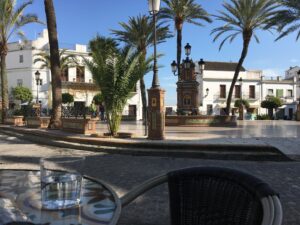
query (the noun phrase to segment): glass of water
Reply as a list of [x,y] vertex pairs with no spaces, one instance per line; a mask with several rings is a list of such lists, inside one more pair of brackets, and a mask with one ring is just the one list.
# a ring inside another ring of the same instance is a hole
[[82,181],[82,174],[84,163],[85,157],[77,156],[59,156],[57,157],[53,157],[43,158],[40,160],[41,176],[41,194],[42,208],[51,210],[69,208],[77,206],[80,204],[81,189]]

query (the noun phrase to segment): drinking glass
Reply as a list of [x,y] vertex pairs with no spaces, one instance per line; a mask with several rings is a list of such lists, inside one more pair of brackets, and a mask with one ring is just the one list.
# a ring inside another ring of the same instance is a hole
[[59,156],[57,157],[53,157],[43,158],[40,160],[41,182],[41,194],[42,208],[47,209],[61,209],[74,207],[80,204],[81,189],[82,181],[82,174],[84,163],[85,157],[77,156]]

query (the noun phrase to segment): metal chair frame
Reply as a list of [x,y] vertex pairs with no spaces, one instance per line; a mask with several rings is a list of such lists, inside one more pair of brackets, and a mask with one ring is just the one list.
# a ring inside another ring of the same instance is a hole
[[[262,197],[260,200],[263,210],[263,216],[261,225],[281,225],[283,217],[282,206],[279,198],[278,195],[268,195],[270,196]],[[138,197],[146,192],[151,189],[155,187],[164,183],[168,182],[168,177],[169,173],[165,173],[167,174],[160,175],[150,179],[146,181],[134,188],[130,191],[121,197],[121,201],[122,207],[126,206]]]

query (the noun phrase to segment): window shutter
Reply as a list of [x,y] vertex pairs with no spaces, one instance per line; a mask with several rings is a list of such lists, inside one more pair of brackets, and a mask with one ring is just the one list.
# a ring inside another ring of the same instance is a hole
[[283,89],[277,89],[276,92],[276,97],[281,98],[279,97],[283,97]]

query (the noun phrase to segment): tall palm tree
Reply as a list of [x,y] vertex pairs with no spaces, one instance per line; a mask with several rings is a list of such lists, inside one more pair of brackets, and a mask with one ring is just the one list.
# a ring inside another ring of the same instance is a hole
[[161,9],[159,13],[159,18],[174,21],[175,25],[175,28],[177,32],[177,58],[178,74],[179,78],[181,73],[180,69],[182,50],[182,34],[183,24],[186,22],[200,26],[204,25],[200,21],[212,22],[207,12],[194,0],[163,0],[166,6]]
[[281,10],[275,14],[270,24],[270,26],[277,25],[278,29],[280,33],[279,37],[275,39],[278,40],[284,37],[293,32],[297,32],[296,40],[298,40],[300,36],[300,1],[298,0],[280,0],[281,5],[285,7]]
[[270,22],[271,18],[277,11],[278,5],[276,0],[230,0],[230,2],[224,2],[223,5],[225,11],[221,11],[220,15],[214,16],[219,20],[225,22],[223,26],[216,28],[212,30],[212,34],[215,34],[214,42],[224,34],[228,35],[222,40],[219,49],[220,50],[226,41],[232,42],[236,37],[240,35],[242,36],[243,44],[242,52],[234,73],[233,79],[232,81],[227,99],[226,108],[226,112],[228,116],[229,114],[233,91],[236,82],[240,71],[244,61],[247,55],[250,42],[253,36],[259,44],[259,40],[255,32],[261,29],[266,29],[266,27]]
[[14,36],[18,36],[24,40],[25,38],[24,34],[21,29],[26,25],[35,22],[39,22],[37,16],[33,14],[24,14],[24,10],[34,1],[30,0],[24,2],[19,5],[16,5],[16,0],[0,0],[0,58],[1,64],[0,68],[1,78],[1,84],[2,106],[2,123],[6,117],[6,112],[9,106],[8,93],[7,73],[6,66],[6,57],[8,53],[8,43],[10,39]]
[[[120,24],[123,30],[112,30],[112,33],[116,36],[117,40],[124,42],[130,46],[136,49],[137,51],[142,53],[140,60],[144,61],[146,60],[147,50],[148,47],[153,45],[154,34],[153,33],[153,27],[154,25],[152,20],[148,16],[144,15],[140,15],[136,17],[129,17],[129,21],[127,23],[121,22]],[[163,43],[167,38],[171,37],[168,26],[162,26],[162,23],[157,23],[157,43]],[[147,106],[146,92],[144,78],[145,74],[141,74],[140,85],[141,93],[142,97],[143,113],[143,120],[145,121],[146,110]]]
[[61,72],[60,67],[59,48],[58,44],[57,31],[56,18],[54,6],[52,0],[44,0],[45,11],[49,36],[50,54],[51,67],[52,87],[52,100],[53,98],[52,107],[52,114],[50,122],[49,127],[54,128],[61,128],[61,105],[62,101],[61,82],[61,76],[60,78]]
[[138,66],[140,55],[132,52],[128,46],[123,49],[118,49],[116,44],[112,39],[100,37],[98,36],[90,42],[92,60],[84,59],[85,62],[88,68],[91,72],[95,81],[101,91],[102,96],[104,100],[106,116],[110,133],[112,136],[116,136],[121,121],[122,113],[130,94],[139,78],[142,73],[138,70],[143,67]]

